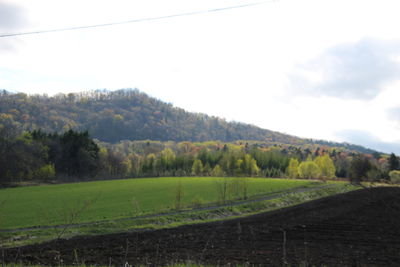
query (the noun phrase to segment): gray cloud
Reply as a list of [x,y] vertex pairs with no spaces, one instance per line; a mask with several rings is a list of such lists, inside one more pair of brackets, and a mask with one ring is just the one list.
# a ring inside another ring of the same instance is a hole
[[3,32],[8,33],[14,30],[17,30],[26,24],[25,18],[23,13],[23,9],[13,4],[6,2],[2,1],[1,3],[0,1],[0,30]]
[[336,133],[336,136],[347,142],[359,145],[379,151],[389,153],[395,153],[400,156],[400,143],[393,143],[385,142],[381,141],[378,137],[367,131],[349,129],[347,130],[343,130]]
[[[346,44],[342,44],[331,48],[315,59],[305,64],[298,66],[296,70],[290,74],[291,86],[296,93],[300,93],[332,96],[341,98],[362,99],[372,99],[378,95],[384,85],[400,78],[400,64],[394,60],[394,57],[400,55],[400,41],[381,41],[368,38],[364,38],[356,43]],[[317,82],[310,81],[307,77],[305,73],[312,73],[320,75],[323,78]]]

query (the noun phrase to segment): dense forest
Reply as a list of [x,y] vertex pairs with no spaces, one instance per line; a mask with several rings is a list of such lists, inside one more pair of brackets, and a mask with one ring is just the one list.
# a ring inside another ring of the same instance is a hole
[[148,96],[136,90],[126,89],[113,92],[99,91],[54,96],[38,95],[29,96],[21,93],[9,93],[3,90],[0,94],[0,182],[41,181],[69,181],[137,177],[186,176],[241,176],[307,178],[348,178],[355,181],[364,180],[372,181],[394,179],[400,180],[400,167],[399,158],[395,155],[382,154],[372,150],[348,144],[303,139],[241,123],[231,122],[202,114],[190,113]]
[[348,178],[357,182],[361,180],[377,181],[389,179],[393,173],[398,176],[400,167],[399,158],[393,154],[389,155],[376,153],[372,154],[366,154],[335,147],[310,145],[306,148],[290,145],[271,145],[266,142],[256,141],[238,141],[229,143],[217,141],[198,142],[124,141],[114,144],[99,142],[92,139],[87,131],[81,132],[70,130],[63,133],[48,133],[38,130],[23,133],[19,135],[14,135],[6,128],[0,128],[0,182],[5,183],[27,181],[74,181],[117,178],[175,176],[243,176],[266,177],[311,178],[327,179],[336,177],[343,178]]
[[52,97],[44,95],[27,95],[23,93],[10,93],[4,90],[0,92],[0,127],[12,128],[18,133],[25,131],[42,130],[48,133],[56,132],[62,133],[71,129],[78,131],[87,131],[95,138],[103,142],[116,143],[123,140],[149,140],[182,142],[180,141],[201,142],[211,140],[219,140],[223,142],[232,142],[238,140],[255,140],[267,142],[271,145],[287,144],[301,146],[311,144],[327,145],[333,147],[340,147],[365,153],[374,153],[375,151],[359,146],[343,143],[336,143],[317,140],[304,139],[264,129],[251,125],[235,122],[229,122],[219,118],[197,113],[191,113],[151,97],[135,89],[125,89],[111,92],[98,90],[79,93],[59,94]]

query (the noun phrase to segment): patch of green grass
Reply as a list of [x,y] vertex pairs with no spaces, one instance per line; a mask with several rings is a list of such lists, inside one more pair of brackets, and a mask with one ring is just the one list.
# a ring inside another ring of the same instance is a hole
[[[75,223],[117,219],[147,214],[154,214],[170,210],[174,207],[175,195],[175,190],[180,182],[183,190],[182,206],[190,206],[197,198],[204,204],[218,201],[218,195],[216,187],[216,182],[226,178],[199,177],[187,177],[175,178],[156,178],[113,180],[54,185],[47,185],[4,189],[0,189],[0,200],[6,201],[0,208],[0,229],[9,229],[43,225],[53,225],[69,223],[71,220]],[[314,181],[306,180],[298,180],[255,178],[246,178],[248,186],[248,196],[273,193],[297,187],[308,187],[316,185]],[[74,212],[79,213],[72,218]],[[227,178],[229,181],[237,178]],[[81,208],[83,212],[78,212]]]
[[[287,193],[280,197],[268,200],[242,204],[234,206],[226,206],[208,210],[190,211],[173,215],[166,215],[158,217],[136,219],[132,220],[114,221],[100,223],[78,227],[74,226],[68,228],[62,238],[67,238],[79,235],[92,235],[113,233],[145,230],[154,229],[169,228],[188,224],[192,224],[208,222],[243,217],[263,212],[270,211],[299,204],[307,201],[358,189],[358,187],[342,183],[330,188],[317,188],[310,191],[299,193]],[[0,233],[0,238],[4,246],[9,247],[37,243],[53,239],[57,236],[58,229],[40,229],[38,230],[24,231],[16,233]]]

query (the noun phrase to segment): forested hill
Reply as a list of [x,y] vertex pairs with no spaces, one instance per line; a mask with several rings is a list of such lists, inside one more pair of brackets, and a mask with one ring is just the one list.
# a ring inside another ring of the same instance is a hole
[[191,113],[149,96],[135,89],[126,89],[111,92],[98,90],[79,93],[61,94],[50,97],[43,95],[27,95],[23,93],[10,93],[4,90],[0,94],[0,124],[10,129],[23,130],[30,130],[41,129],[48,132],[64,132],[69,129],[82,130],[88,130],[93,137],[105,142],[115,143],[122,140],[129,140],[192,141],[218,140],[228,142],[239,140],[258,140],[274,144],[286,144],[301,145],[311,143],[343,147],[365,153],[373,153],[374,151],[358,146],[303,139],[296,137],[264,129],[248,124],[227,121],[219,118],[197,113]]

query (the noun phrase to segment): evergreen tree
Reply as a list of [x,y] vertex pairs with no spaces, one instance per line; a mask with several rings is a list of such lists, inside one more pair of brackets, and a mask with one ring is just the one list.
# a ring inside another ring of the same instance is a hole
[[389,171],[394,170],[399,170],[400,168],[400,162],[398,157],[393,153],[392,152],[389,158]]
[[62,149],[62,153],[61,158],[56,167],[59,172],[67,174],[69,176],[83,177],[92,176],[96,174],[99,167],[98,164],[98,158],[99,148],[95,142],[90,138],[87,131],[79,133],[72,130],[69,130],[60,136],[60,142]]

